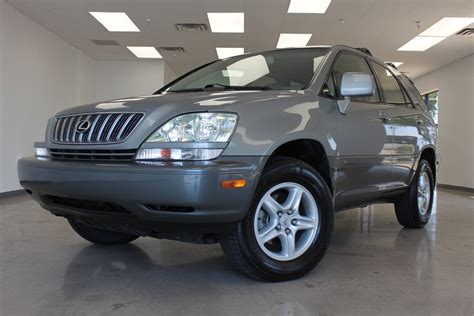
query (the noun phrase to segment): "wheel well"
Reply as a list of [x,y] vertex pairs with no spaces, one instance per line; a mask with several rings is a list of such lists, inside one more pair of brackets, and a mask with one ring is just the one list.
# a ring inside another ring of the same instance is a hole
[[430,148],[428,148],[423,150],[421,155],[420,158],[420,159],[424,159],[428,161],[432,170],[433,176],[436,184],[436,155],[434,149]]
[[331,179],[329,162],[323,147],[320,143],[314,140],[306,139],[288,142],[282,145],[275,150],[270,157],[269,160],[276,157],[291,157],[305,162],[315,168],[325,180],[331,192],[333,192],[332,182]]

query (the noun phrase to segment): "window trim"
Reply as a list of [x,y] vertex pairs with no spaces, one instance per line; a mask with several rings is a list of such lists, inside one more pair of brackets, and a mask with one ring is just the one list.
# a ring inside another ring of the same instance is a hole
[[[359,57],[365,61],[374,80],[376,88],[376,92],[378,96],[379,101],[373,101],[369,100],[361,101],[351,98],[351,102],[367,103],[372,104],[384,104],[378,84],[377,80],[371,67],[366,56],[352,51],[346,50],[340,50],[336,55],[332,61],[327,74],[324,80],[323,79],[323,84],[318,94],[318,96],[333,100],[341,100],[343,99],[340,95],[339,87],[337,86],[335,78],[333,69],[335,64],[339,57],[343,54],[348,54],[353,55]],[[336,97],[330,97],[322,93],[323,88],[325,84],[329,78],[329,76],[332,76],[335,87]]]
[[[370,58],[372,59],[368,59],[368,62],[380,87],[379,92],[383,92],[383,88],[377,73],[373,67],[371,63],[376,64],[380,66],[391,73],[393,78],[394,78],[397,83],[401,93],[404,100],[404,104],[406,108],[414,108],[408,104],[405,95],[409,96],[408,95],[404,89],[403,89],[399,79],[396,77],[398,77],[390,68],[374,59]],[[380,99],[386,104],[394,106],[403,106],[403,104],[397,103],[387,102],[384,93],[380,94],[384,97]],[[410,100],[412,104],[414,103]]]

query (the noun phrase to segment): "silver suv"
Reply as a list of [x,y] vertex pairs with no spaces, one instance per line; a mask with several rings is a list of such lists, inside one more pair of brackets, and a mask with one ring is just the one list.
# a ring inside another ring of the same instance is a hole
[[414,84],[396,69],[371,56],[367,50],[340,46],[274,50],[244,55],[216,61],[193,70],[162,88],[153,95],[116,100],[77,107],[59,113],[49,121],[45,142],[35,144],[36,156],[19,160],[18,169],[21,184],[41,206],[53,214],[66,218],[77,233],[93,243],[106,244],[127,243],[141,236],[172,239],[197,243],[220,243],[231,264],[241,271],[259,280],[280,281],[301,277],[315,267],[324,255],[329,245],[334,223],[334,212],[380,202],[394,203],[396,215],[401,225],[416,228],[424,226],[430,218],[436,178],[436,129],[432,118]]

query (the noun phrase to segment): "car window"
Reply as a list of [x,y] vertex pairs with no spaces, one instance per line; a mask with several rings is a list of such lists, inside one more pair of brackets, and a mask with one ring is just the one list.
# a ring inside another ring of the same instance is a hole
[[336,89],[333,78],[332,74],[331,73],[328,77],[328,78],[323,86],[321,93],[321,95],[330,98],[336,98],[337,96]]
[[413,98],[412,99],[414,103],[420,107],[425,111],[428,111],[428,107],[427,107],[423,98],[418,90],[414,85],[410,79],[404,75],[401,75],[400,78],[404,86],[407,87]]
[[408,107],[415,108],[415,107],[409,96],[406,91],[406,89],[402,84],[401,87],[403,94],[404,97],[407,105]]
[[385,102],[387,103],[406,106],[405,99],[398,83],[398,82],[392,73],[385,67],[374,62],[370,62],[372,66],[379,81],[381,91]]
[[[359,72],[368,74],[373,76],[371,71],[367,62],[363,57],[350,53],[341,53],[337,58],[333,66],[333,72],[336,86],[339,92],[340,90],[340,86],[343,74],[347,72]],[[366,102],[379,102],[380,100],[377,88],[373,96],[367,97],[352,98],[353,101]]]

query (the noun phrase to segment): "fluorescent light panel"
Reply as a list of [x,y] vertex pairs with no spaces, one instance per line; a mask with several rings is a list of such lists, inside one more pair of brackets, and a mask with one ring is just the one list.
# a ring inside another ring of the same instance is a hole
[[473,23],[474,23],[474,18],[458,17],[444,17],[439,21],[420,34],[418,36],[436,36],[447,37],[452,35]]
[[324,14],[329,6],[331,2],[331,0],[291,0],[290,3],[288,10],[288,13],[309,13]]
[[162,58],[162,57],[155,47],[141,46],[127,46],[127,47],[136,57],[141,58]]
[[277,48],[296,47],[302,47],[306,46],[310,39],[312,35],[313,34],[299,34],[281,33],[277,44]]
[[232,57],[238,55],[244,54],[244,48],[239,48],[235,47],[229,48],[231,47],[217,47],[216,50],[217,54],[219,59],[222,59]]
[[444,37],[427,37],[417,36],[398,49],[398,51],[424,51],[439,43],[440,42],[446,38]]
[[474,18],[468,17],[445,17],[440,20],[414,38],[398,49],[398,51],[424,51],[439,43],[441,41],[473,23],[474,23]]
[[108,31],[113,32],[141,32],[138,28],[128,16],[125,12],[89,12],[92,16],[98,20]]
[[212,32],[217,33],[244,33],[244,13],[207,13],[210,26]]

